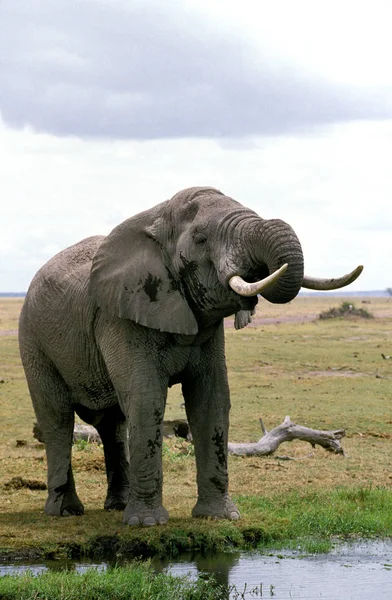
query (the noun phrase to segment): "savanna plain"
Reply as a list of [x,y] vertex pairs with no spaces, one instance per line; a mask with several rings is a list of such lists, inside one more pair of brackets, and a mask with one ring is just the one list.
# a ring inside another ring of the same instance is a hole
[[[196,499],[196,474],[192,443],[174,437],[165,439],[163,449],[164,475],[164,504],[171,515],[168,525],[152,528],[130,528],[122,525],[120,513],[103,511],[106,486],[103,453],[99,445],[82,442],[74,443],[73,462],[77,489],[86,513],[80,517],[55,518],[44,515],[46,471],[45,448],[33,436],[34,415],[19,355],[16,325],[24,298],[1,298],[0,306],[0,557],[34,557],[47,558],[115,555],[144,556],[155,554],[172,555],[185,550],[226,551],[233,548],[298,546],[315,551],[326,550],[335,538],[392,537],[392,298],[345,298],[326,296],[301,296],[288,305],[276,306],[260,301],[253,324],[236,332],[231,318],[226,321],[226,351],[232,403],[229,438],[233,442],[257,441],[261,436],[259,417],[269,430],[280,424],[288,414],[293,422],[315,429],[332,430],[343,428],[348,432],[342,441],[345,456],[334,454],[300,441],[282,444],[274,455],[265,457],[229,457],[230,491],[243,516],[239,522],[194,520],[189,516]],[[341,304],[343,300],[367,311],[374,318],[348,317],[320,319],[319,314]],[[169,391],[165,419],[185,418],[180,390],[177,386]]]

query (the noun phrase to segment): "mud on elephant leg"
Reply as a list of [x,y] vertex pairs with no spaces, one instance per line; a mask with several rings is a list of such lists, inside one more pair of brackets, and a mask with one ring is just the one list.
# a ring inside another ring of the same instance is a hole
[[133,526],[149,526],[167,523],[169,516],[162,504],[162,487],[163,479],[161,453],[162,445],[162,424],[157,424],[149,428],[131,425],[129,438],[130,458],[130,489],[128,503],[124,511],[123,523]]
[[[238,520],[240,516],[239,510],[231,499],[228,492],[227,440],[226,428],[221,428],[215,427],[213,433],[209,427],[209,432],[206,434],[205,429],[205,423],[198,423],[193,420],[193,437],[195,445],[197,468],[198,498],[197,502],[192,511],[192,516],[196,517],[234,520]],[[208,447],[206,449],[206,436],[207,434],[212,442],[213,451],[211,451],[209,465],[207,461]],[[210,459],[215,455],[217,460]],[[203,437],[203,440],[200,446],[200,441]],[[199,443],[195,442],[198,438]]]
[[[153,365],[149,365],[148,373],[138,367],[133,371],[132,378],[133,385],[128,398],[126,393],[120,397],[120,403],[127,415],[129,431],[129,491],[128,502],[123,515],[123,523],[135,526],[139,525],[148,526],[167,523],[168,519],[168,513],[162,505],[162,485],[163,481],[162,458],[163,419],[167,393],[167,381],[162,381]],[[143,365],[147,364],[143,354]]]
[[193,377],[188,377],[183,383],[183,391],[186,410],[193,438],[195,449],[197,473],[198,500],[191,514],[196,517],[209,517],[236,520],[240,518],[240,513],[228,494],[228,475],[227,454],[230,401],[230,397],[224,355],[223,323],[213,337],[202,349]]

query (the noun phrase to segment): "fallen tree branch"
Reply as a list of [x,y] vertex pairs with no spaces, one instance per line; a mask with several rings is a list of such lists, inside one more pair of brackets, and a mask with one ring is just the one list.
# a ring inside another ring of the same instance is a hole
[[[258,442],[252,443],[228,443],[228,452],[233,455],[240,456],[267,456],[273,454],[280,445],[284,442],[289,442],[296,439],[308,442],[313,446],[320,445],[328,451],[338,454],[345,455],[344,451],[341,445],[340,440],[344,437],[346,433],[344,429],[332,431],[327,431],[311,429],[291,422],[290,417],[286,416],[283,423],[268,432],[265,427],[261,418],[259,420],[263,435]],[[164,435],[169,437],[175,435],[182,437],[190,441],[191,437],[188,423],[184,420],[164,421]],[[100,437],[95,428],[89,425],[75,424],[74,433],[74,441],[80,440],[101,443]],[[34,424],[33,436],[43,443],[42,434],[37,424]]]
[[229,443],[228,448],[229,454],[240,456],[267,456],[273,454],[280,444],[297,439],[305,441],[309,443],[314,447],[318,444],[328,451],[338,454],[344,455],[344,451],[341,445],[340,440],[344,437],[346,433],[344,429],[332,431],[315,430],[296,424],[291,421],[289,416],[286,416],[282,424],[267,432],[261,419],[260,420],[263,435],[257,443]]
[[[165,420],[163,424],[163,435],[166,437],[176,436],[191,441],[192,437],[190,433],[189,423],[183,419],[177,419],[175,420]],[[101,444],[102,442],[99,433],[93,426],[85,424],[80,424],[76,423],[74,426],[73,439],[74,442],[81,440]],[[44,443],[43,435],[40,428],[36,422],[33,428],[33,437],[42,443]]]

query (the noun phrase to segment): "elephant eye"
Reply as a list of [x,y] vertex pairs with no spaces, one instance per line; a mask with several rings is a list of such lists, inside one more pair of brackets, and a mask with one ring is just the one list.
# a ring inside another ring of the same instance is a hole
[[197,246],[202,246],[207,242],[207,238],[204,234],[199,232],[195,234],[194,239],[195,244],[199,245]]

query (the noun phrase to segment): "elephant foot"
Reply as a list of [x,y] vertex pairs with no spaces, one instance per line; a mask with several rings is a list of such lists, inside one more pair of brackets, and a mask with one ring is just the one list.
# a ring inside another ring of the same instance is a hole
[[234,503],[228,497],[216,500],[202,501],[199,499],[192,511],[192,516],[198,518],[208,518],[219,519],[238,520],[240,517],[240,512]]
[[137,507],[128,505],[124,512],[123,519],[123,523],[132,526],[147,526],[162,525],[167,523],[169,518],[167,510],[162,506],[151,508],[144,506]]
[[54,492],[49,494],[45,507],[45,514],[52,516],[60,516],[64,517],[69,516],[79,516],[84,514],[84,507],[77,495],[76,492],[69,492],[65,494],[58,492]]

